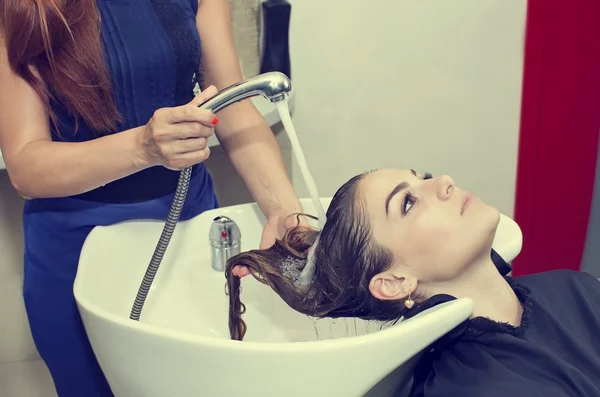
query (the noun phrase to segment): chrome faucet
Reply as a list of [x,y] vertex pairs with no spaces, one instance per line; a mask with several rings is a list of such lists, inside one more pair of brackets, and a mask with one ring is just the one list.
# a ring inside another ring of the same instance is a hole
[[235,222],[227,216],[219,216],[214,219],[209,232],[209,241],[211,246],[212,256],[211,265],[214,270],[219,271],[224,271],[228,260],[241,252],[241,231]]
[[233,103],[255,96],[261,95],[267,99],[274,103],[286,99],[292,87],[289,79],[285,74],[278,72],[267,72],[232,85],[222,90],[216,95],[199,106],[201,108],[210,110],[215,113]]

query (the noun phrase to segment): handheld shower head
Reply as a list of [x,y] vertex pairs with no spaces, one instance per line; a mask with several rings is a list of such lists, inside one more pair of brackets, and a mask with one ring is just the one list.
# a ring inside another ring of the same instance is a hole
[[210,99],[198,106],[201,108],[206,109],[215,113],[233,103],[255,96],[261,95],[267,99],[274,103],[286,99],[292,87],[289,79],[285,74],[278,72],[267,72],[232,85],[222,90]]

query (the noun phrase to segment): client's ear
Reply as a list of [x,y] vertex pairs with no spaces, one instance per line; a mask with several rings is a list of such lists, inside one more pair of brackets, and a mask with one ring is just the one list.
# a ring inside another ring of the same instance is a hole
[[404,298],[413,293],[417,286],[417,280],[412,277],[399,277],[395,275],[390,271],[386,271],[376,275],[372,278],[369,285],[369,289],[371,293],[376,299],[383,300],[399,300]]

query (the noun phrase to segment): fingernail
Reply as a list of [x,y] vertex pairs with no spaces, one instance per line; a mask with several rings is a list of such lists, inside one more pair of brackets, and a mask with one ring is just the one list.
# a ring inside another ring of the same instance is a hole
[[213,116],[212,122],[213,126],[216,126],[217,125],[219,121],[217,117],[218,116]]

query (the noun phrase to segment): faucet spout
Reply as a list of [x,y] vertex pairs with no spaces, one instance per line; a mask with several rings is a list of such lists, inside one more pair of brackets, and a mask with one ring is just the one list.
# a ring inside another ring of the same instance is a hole
[[255,96],[261,95],[267,99],[274,103],[286,99],[292,87],[289,79],[285,74],[278,72],[268,72],[245,80],[227,87],[210,99],[198,106],[201,108],[206,109],[215,113],[233,103]]

